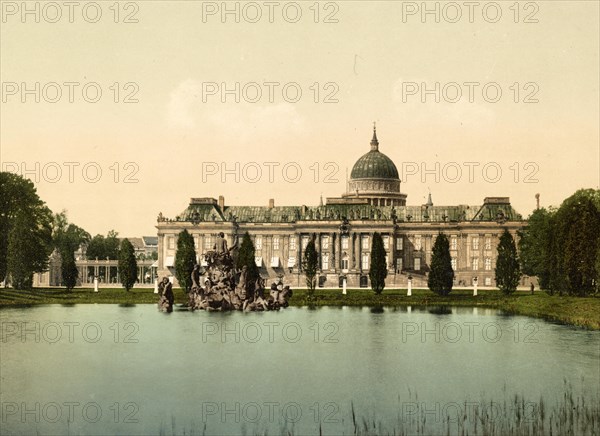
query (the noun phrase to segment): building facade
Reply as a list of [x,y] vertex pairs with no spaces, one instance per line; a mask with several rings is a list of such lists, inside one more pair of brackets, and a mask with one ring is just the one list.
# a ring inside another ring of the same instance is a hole
[[343,279],[352,287],[368,287],[371,243],[374,232],[382,234],[387,256],[388,273],[386,287],[405,287],[410,275],[414,286],[426,286],[435,237],[442,231],[449,239],[456,286],[471,286],[475,278],[480,286],[495,286],[494,274],[499,236],[505,228],[516,238],[516,232],[526,224],[511,205],[508,197],[487,197],[478,205],[435,206],[430,195],[427,204],[416,206],[406,206],[406,194],[401,193],[398,171],[393,161],[379,151],[379,143],[374,129],[369,151],[358,160],[352,170],[346,193],[337,198],[328,198],[325,204],[317,206],[276,206],[273,199],[265,206],[227,206],[223,198],[192,198],[186,209],[172,220],[159,214],[157,219],[158,241],[158,276],[173,277],[178,234],[185,229],[193,236],[199,262],[203,262],[203,253],[212,249],[217,235],[223,231],[230,247],[248,232],[253,241],[256,252],[256,262],[263,276],[271,279],[282,278],[284,282],[304,287],[301,261],[310,238],[314,236],[319,257],[319,287],[340,287]]

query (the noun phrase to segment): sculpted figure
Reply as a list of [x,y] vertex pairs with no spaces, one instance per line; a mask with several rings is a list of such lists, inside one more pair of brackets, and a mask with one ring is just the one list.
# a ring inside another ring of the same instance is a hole
[[167,277],[163,277],[162,281],[159,285],[159,297],[160,297],[158,305],[161,311],[171,312],[173,307],[174,301],[174,295],[172,289],[172,285]]
[[247,286],[248,278],[248,272],[247,267],[248,266],[244,265],[240,274],[239,283],[238,281],[237,289],[239,289],[241,294],[242,289],[245,292]]
[[263,298],[264,298],[264,284],[265,282],[263,278],[259,276],[256,281],[255,284],[255,293],[258,297]]
[[193,287],[189,294],[189,298],[188,305],[189,309],[192,310],[205,309],[204,291],[202,287],[198,286],[199,287]]
[[193,270],[191,274],[192,285],[192,289],[201,287],[200,286],[200,266],[199,264],[195,264]]
[[289,306],[289,302],[288,301],[292,296],[292,291],[289,286],[285,286],[279,295],[279,304],[280,306],[285,308]]
[[226,253],[228,253],[227,242],[224,236],[224,232],[220,232],[214,246],[214,249],[218,256],[219,255],[223,255]]

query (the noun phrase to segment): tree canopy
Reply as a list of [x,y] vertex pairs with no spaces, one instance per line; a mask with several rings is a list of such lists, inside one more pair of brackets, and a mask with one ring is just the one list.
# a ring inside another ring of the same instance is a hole
[[563,201],[558,209],[541,209],[534,211],[529,218],[527,227],[520,233],[521,238],[519,243],[523,273],[538,277],[541,288],[551,292],[566,293],[572,295],[586,295],[599,290],[600,268],[600,210],[600,190],[582,189]]
[[92,260],[96,258],[102,260],[107,259],[114,260],[118,259],[119,245],[118,233],[114,230],[110,230],[106,237],[102,235],[98,234],[92,238],[87,246],[86,253],[86,257]]
[[79,274],[76,264],[74,253],[78,250],[80,246],[89,243],[91,238],[88,232],[74,224],[68,222],[67,213],[64,209],[62,212],[53,215],[53,227],[52,234],[53,244],[60,254],[61,260],[61,272],[63,285],[69,290],[73,289],[76,285]]
[[5,172],[0,172],[0,281],[10,276],[13,286],[18,289],[23,289],[31,287],[34,272],[42,272],[47,269],[48,257],[52,250],[52,212],[38,196],[34,185],[31,181],[13,173]]

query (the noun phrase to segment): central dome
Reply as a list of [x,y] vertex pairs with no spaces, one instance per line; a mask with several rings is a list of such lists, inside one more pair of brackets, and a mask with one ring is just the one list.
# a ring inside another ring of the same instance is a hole
[[373,133],[373,138],[371,142],[371,150],[358,159],[354,165],[351,172],[351,179],[386,179],[399,180],[399,176],[397,168],[391,159],[378,150],[378,142],[375,129]]
[[389,157],[379,151],[379,145],[374,124],[373,135],[370,145],[370,151],[359,158],[353,166],[350,180],[348,181],[346,193],[342,195],[343,200],[355,204],[368,204],[376,206],[406,206],[406,195],[401,193],[400,188],[401,183],[396,165]]

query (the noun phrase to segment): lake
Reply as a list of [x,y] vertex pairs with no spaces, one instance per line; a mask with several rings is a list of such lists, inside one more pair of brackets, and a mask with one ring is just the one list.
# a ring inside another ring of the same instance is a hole
[[483,413],[497,422],[511,422],[517,412],[518,426],[539,420],[541,398],[548,414],[560,408],[566,391],[586,401],[586,406],[598,411],[600,333],[482,308],[371,308],[337,307],[312,309],[291,307],[278,312],[248,313],[189,312],[181,309],[169,314],[158,312],[154,305],[49,305],[26,308],[1,309],[1,434],[259,434],[320,434],[340,434],[398,432],[460,432],[461,426],[473,425]]

